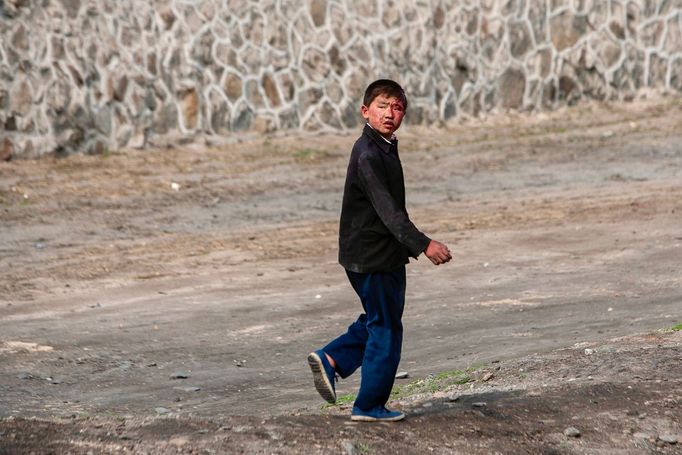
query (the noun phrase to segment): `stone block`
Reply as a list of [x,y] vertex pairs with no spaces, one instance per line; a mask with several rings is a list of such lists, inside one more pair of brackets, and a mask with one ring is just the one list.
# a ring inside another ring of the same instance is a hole
[[633,1],[629,1],[626,7],[626,27],[629,37],[636,38],[641,16],[641,5]]
[[277,81],[279,88],[279,93],[282,95],[284,102],[288,103],[293,100],[296,92],[296,87],[292,77],[289,73],[283,72],[277,75]]
[[334,106],[328,101],[324,101],[319,112],[319,118],[321,122],[335,129],[339,129],[343,127],[342,126],[339,115]]
[[80,0],[59,0],[68,16],[72,19],[76,18],[78,16],[81,6]]
[[500,101],[503,108],[508,108],[517,109],[522,106],[526,84],[526,77],[524,72],[518,68],[510,67],[501,74],[498,81],[498,88],[497,97]]
[[12,159],[14,151],[14,145],[9,137],[5,137],[0,146],[0,161],[9,161]]
[[15,115],[24,116],[28,115],[31,109],[33,101],[33,90],[26,79],[18,79],[14,84],[10,93],[9,102],[10,111]]
[[574,46],[582,36],[584,36],[588,26],[587,17],[584,15],[575,15],[570,11],[566,10],[550,19],[551,39],[555,49],[559,52],[567,48]]
[[283,23],[276,23],[266,28],[265,33],[265,37],[267,44],[275,49],[285,52],[289,51],[288,50],[288,46],[287,29]]
[[306,131],[310,131],[313,132],[322,130],[324,126],[315,115],[311,115],[303,122],[302,129]]
[[245,87],[246,91],[246,99],[253,107],[257,108],[261,108],[265,106],[265,102],[260,90],[260,85],[258,81],[251,79],[246,81]]
[[437,5],[433,13],[433,18],[432,18],[435,29],[442,29],[444,24],[445,24],[446,19],[446,15],[444,10],[442,6],[441,5]]
[[194,60],[204,65],[209,65],[212,61],[212,49],[214,41],[214,34],[209,30],[203,33],[194,43],[191,49],[191,55]]
[[557,86],[556,82],[552,79],[547,82],[543,85],[542,98],[542,106],[547,109],[552,109],[555,107],[557,99]]
[[293,108],[289,108],[280,112],[278,115],[278,119],[280,128],[285,129],[292,129],[300,127],[300,121],[297,109]]
[[152,124],[152,131],[156,134],[167,134],[168,132],[177,130],[178,126],[179,114],[177,106],[174,101],[169,101],[162,105],[161,108],[156,111],[153,117]]
[[341,54],[340,49],[336,46],[332,46],[327,53],[328,53],[329,59],[331,66],[336,74],[341,75],[345,72],[347,66],[347,62],[345,58]]
[[644,46],[649,47],[657,47],[660,45],[664,30],[664,24],[662,20],[656,20],[642,25],[640,29],[638,34],[639,40]]
[[261,83],[270,107],[277,107],[281,105],[281,101],[276,84],[273,78],[269,73],[264,73],[261,79]]
[[252,127],[257,133],[262,134],[273,132],[276,128],[276,125],[274,119],[268,116],[259,116],[254,119]]
[[227,134],[230,129],[230,110],[227,102],[224,96],[216,89],[210,91],[208,102],[209,103],[210,129],[213,133],[220,134]]
[[309,47],[305,51],[302,57],[302,64],[301,69],[310,81],[315,82],[320,82],[324,80],[332,69],[327,54],[323,51],[321,49]]
[[94,124],[97,130],[106,136],[110,135],[112,131],[112,118],[111,109],[106,105],[101,107],[94,110],[93,118]]
[[183,126],[188,130],[192,130],[198,128],[199,112],[199,96],[195,88],[189,88],[182,91],[179,95],[179,101],[183,122]]
[[509,23],[509,37],[511,54],[516,58],[521,58],[526,55],[532,46],[532,40],[530,27],[526,21],[514,21]]
[[670,82],[669,80],[670,87],[678,91],[682,91],[682,57],[678,57],[671,59],[670,64]]
[[440,111],[442,120],[446,121],[453,118],[457,116],[457,95],[451,91],[446,93],[441,102]]
[[323,94],[322,90],[316,87],[312,87],[299,92],[298,103],[299,108],[301,113],[306,113],[310,107],[317,104],[321,101]]
[[23,23],[19,23],[19,24],[15,29],[13,33],[10,41],[13,47],[18,51],[22,52],[27,52],[29,49],[29,44],[28,33]]
[[313,23],[316,27],[320,27],[324,25],[326,20],[327,6],[328,1],[324,0],[309,0],[309,12]]
[[591,44],[597,55],[603,65],[602,67],[606,69],[614,67],[619,61],[623,51],[620,43],[612,38],[610,34],[604,31],[603,31],[593,37]]
[[563,75],[559,78],[558,91],[558,99],[565,102],[570,105],[574,104],[580,99],[581,95],[580,87],[577,82],[575,78],[571,75]]
[[243,84],[242,80],[240,76],[232,72],[226,72],[224,76],[223,85],[223,89],[230,101],[235,102],[242,96],[243,92]]
[[547,14],[548,14],[546,2],[542,1],[530,1],[528,8],[528,16],[535,39],[535,43],[541,43],[546,41],[548,37],[547,22]]
[[361,102],[348,101],[342,109],[342,119],[343,123],[346,128],[353,128],[359,125],[361,120],[360,107]]
[[626,36],[625,29],[622,24],[616,21],[612,21],[609,25],[609,29],[614,36],[620,40],[624,40]]
[[332,3],[329,8],[330,24],[331,29],[339,45],[342,46],[346,44],[353,36],[353,30],[348,20],[345,10],[340,6]]
[[254,113],[252,109],[244,102],[240,102],[233,110],[232,121],[232,130],[237,131],[245,131],[250,129],[252,125],[254,117]]
[[648,85],[652,87],[665,87],[667,80],[666,81],[668,63],[666,57],[654,52],[649,55],[649,62]]

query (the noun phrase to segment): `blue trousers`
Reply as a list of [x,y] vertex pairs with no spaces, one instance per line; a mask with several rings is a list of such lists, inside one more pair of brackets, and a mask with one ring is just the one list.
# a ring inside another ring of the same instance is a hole
[[353,324],[349,326],[347,332],[335,339],[322,349],[335,360],[337,373],[343,378],[350,376],[357,368],[362,367],[360,389],[354,405],[364,411],[368,411],[377,406],[382,406],[386,404],[390,396],[401,354],[403,328],[401,320],[404,307],[406,283],[405,266],[390,272],[356,273],[346,270],[350,283],[360,298],[364,311]]

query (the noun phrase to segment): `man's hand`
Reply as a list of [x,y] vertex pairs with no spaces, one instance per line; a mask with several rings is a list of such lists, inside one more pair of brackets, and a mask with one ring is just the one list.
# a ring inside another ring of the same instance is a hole
[[440,242],[433,240],[432,239],[424,252],[434,265],[438,265],[443,264],[449,262],[452,258],[450,251],[446,245]]

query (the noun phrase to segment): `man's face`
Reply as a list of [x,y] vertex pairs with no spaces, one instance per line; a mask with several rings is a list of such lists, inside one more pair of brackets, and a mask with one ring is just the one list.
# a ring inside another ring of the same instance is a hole
[[405,114],[405,110],[402,101],[397,97],[380,94],[368,106],[362,105],[361,110],[363,118],[368,122],[371,127],[387,139],[391,139],[392,135],[399,127]]

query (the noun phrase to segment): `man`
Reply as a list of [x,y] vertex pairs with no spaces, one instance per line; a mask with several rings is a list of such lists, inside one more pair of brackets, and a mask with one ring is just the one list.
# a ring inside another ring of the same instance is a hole
[[398,143],[395,132],[400,126],[407,108],[407,98],[399,84],[391,80],[381,79],[370,84],[365,91],[361,113],[367,124],[352,150],[345,184],[340,223],[339,242],[339,262],[345,269],[352,286],[360,298],[364,311],[345,333],[308,357],[316,389],[324,399],[331,403],[336,401],[334,380],[336,374],[343,378],[350,376],[358,367],[362,367],[361,387],[351,413],[351,419],[357,421],[398,421],[404,418],[404,413],[388,410],[385,406],[389,398],[400,359],[402,342],[402,317],[406,287],[405,264],[423,252],[435,266],[451,261],[451,255],[447,246],[422,234],[410,220],[405,207],[404,177],[398,153]]

